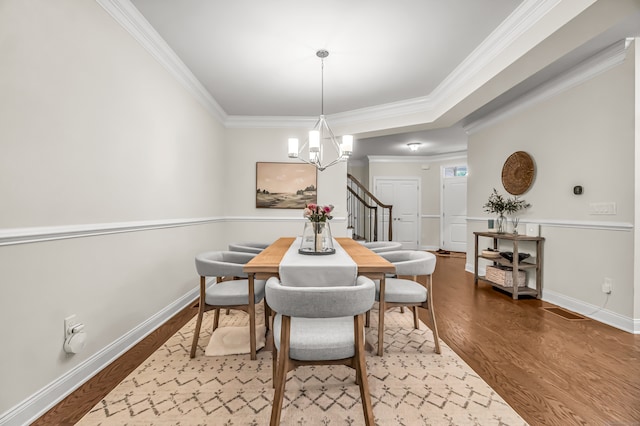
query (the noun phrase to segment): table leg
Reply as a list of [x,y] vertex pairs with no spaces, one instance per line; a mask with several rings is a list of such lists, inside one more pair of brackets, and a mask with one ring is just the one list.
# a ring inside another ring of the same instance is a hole
[[251,360],[257,360],[256,351],[256,335],[255,312],[255,291],[254,286],[255,274],[248,274],[249,298],[248,305],[250,328],[250,350]]

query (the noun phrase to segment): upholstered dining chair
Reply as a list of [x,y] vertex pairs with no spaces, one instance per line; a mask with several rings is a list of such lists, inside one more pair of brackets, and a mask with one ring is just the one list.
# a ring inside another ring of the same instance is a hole
[[[409,250],[383,252],[378,254],[396,266],[396,277],[385,278],[384,289],[379,281],[376,282],[376,299],[379,303],[378,346],[378,355],[382,357],[384,348],[384,313],[389,309],[396,307],[408,307],[412,310],[415,329],[419,329],[419,324],[417,308],[420,307],[429,310],[435,345],[435,352],[440,354],[439,338],[433,304],[432,277],[436,264],[436,256],[430,252]],[[426,280],[424,285],[416,281],[420,278]],[[367,326],[369,323],[369,313],[367,313]]]
[[251,253],[258,254],[262,252],[266,248],[270,245],[269,243],[255,242],[235,242],[229,244],[228,249],[230,251]]
[[368,248],[372,251],[377,253],[402,250],[402,243],[391,241],[372,241],[370,242],[364,242],[363,245]]
[[280,425],[280,420],[287,373],[301,365],[335,364],[348,366],[356,370],[356,382],[359,386],[366,425],[374,425],[372,408],[365,363],[363,314],[373,306],[375,294],[375,285],[370,279],[362,276],[357,278],[356,282],[334,287],[299,287],[288,285],[284,286],[276,276],[268,279],[266,286],[266,298],[271,308],[276,314],[273,324],[273,361],[277,368],[274,372],[274,385],[275,389],[271,415],[270,426]]
[[[264,299],[266,280],[255,280],[252,290],[246,275],[243,271],[243,266],[257,255],[241,252],[221,251],[211,251],[197,255],[195,259],[197,272],[200,276],[200,292],[198,313],[190,355],[191,359],[195,357],[202,322],[204,313],[211,310],[215,310],[213,328],[213,332],[218,326],[220,309],[233,309],[245,311],[249,316],[251,342],[256,342],[255,305]],[[215,277],[217,282],[207,288],[206,277]],[[269,326],[268,316],[269,316],[268,308],[265,303],[265,326]],[[256,359],[255,348],[251,354],[251,359]]]

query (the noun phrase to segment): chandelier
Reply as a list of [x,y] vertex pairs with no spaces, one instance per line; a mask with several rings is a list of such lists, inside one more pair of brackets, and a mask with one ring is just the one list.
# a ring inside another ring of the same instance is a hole
[[324,113],[324,60],[330,53],[325,50],[320,50],[315,53],[321,60],[321,113],[318,120],[309,134],[308,138],[303,145],[299,148],[299,142],[297,138],[289,138],[288,143],[288,158],[297,158],[306,163],[314,165],[320,172],[331,166],[343,161],[347,160],[352,153],[353,143],[353,135],[343,135],[339,144],[334,134],[327,123]]

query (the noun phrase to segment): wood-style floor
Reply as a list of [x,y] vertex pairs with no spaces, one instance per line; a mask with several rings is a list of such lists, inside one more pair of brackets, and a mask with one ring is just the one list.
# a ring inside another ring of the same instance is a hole
[[[640,425],[640,335],[633,335],[591,320],[570,321],[540,308],[550,304],[534,299],[515,300],[484,283],[474,286],[472,274],[464,272],[464,258],[439,256],[433,282],[434,301],[440,337],[492,387],[531,425]],[[195,315],[195,308],[187,308],[120,359],[88,382],[39,419],[33,425],[73,425],[158,347]],[[426,312],[421,312],[422,321],[429,324]]]

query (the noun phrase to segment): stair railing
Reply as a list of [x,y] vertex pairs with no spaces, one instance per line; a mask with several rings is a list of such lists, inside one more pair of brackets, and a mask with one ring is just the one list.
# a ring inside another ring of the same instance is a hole
[[[380,241],[378,240],[392,241],[392,205],[388,205],[383,203],[379,200],[363,185],[351,174],[347,174],[347,198],[348,228],[352,230],[354,239],[368,241]],[[379,238],[379,226],[384,230],[388,230],[388,235]]]

